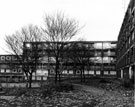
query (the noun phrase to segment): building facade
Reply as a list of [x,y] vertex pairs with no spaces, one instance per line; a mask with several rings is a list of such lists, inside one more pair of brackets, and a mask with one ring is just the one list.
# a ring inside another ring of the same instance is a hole
[[[80,68],[83,64],[84,68],[84,73],[86,77],[96,76],[105,77],[115,77],[117,76],[116,67],[116,46],[117,42],[115,41],[78,41],[73,42],[66,42],[65,48],[66,47],[70,47],[67,51],[67,49],[62,52],[61,62],[59,64],[59,70],[61,70],[62,71],[61,76],[64,77],[70,76],[71,77],[80,77],[81,72]],[[46,47],[45,48],[46,42],[27,42],[25,43],[24,44],[24,48],[23,52],[22,59],[18,59],[16,55],[0,55],[0,82],[24,82],[26,79],[25,73],[22,70],[22,68],[25,62],[26,61],[18,61],[20,60],[24,60],[25,58],[29,58],[28,56],[35,54],[37,51],[38,55],[38,59],[36,65],[36,72],[33,73],[32,80],[35,81],[47,80],[48,77],[54,77],[55,73],[55,66],[56,62],[53,54],[51,52],[55,50],[50,50],[48,55]],[[80,59],[80,57],[82,62],[76,61],[76,59]],[[29,64],[27,60],[26,62],[27,66]],[[26,53],[30,51],[30,54]],[[32,64],[34,64],[33,61],[32,59]],[[23,65],[20,63],[21,62],[23,62]]]
[[[116,77],[117,76],[116,67],[116,51],[117,45],[116,47],[117,42],[115,41],[73,41],[69,42],[65,42],[64,48],[65,47],[70,47],[68,48],[63,49],[63,50],[61,53],[61,58],[60,56],[61,61],[59,63],[59,70],[63,70],[61,74],[63,77],[68,76],[74,77],[79,76],[81,72],[80,69],[81,69],[80,66],[84,65],[84,74],[89,77],[90,76],[112,77]],[[48,51],[46,45],[49,43],[43,42],[25,42],[24,45],[24,53],[27,58],[28,54],[28,53],[35,54],[36,51],[39,57],[38,58],[37,68],[37,72],[41,72],[44,74],[45,74],[50,77],[50,76],[54,76],[55,72],[55,68],[56,60],[54,55],[53,52],[57,50],[53,49],[50,49],[48,54]],[[76,62],[74,61],[78,58],[80,58],[82,62],[76,61]],[[60,45],[64,43],[56,42]],[[81,48],[79,48],[83,46],[85,47]],[[75,46],[76,48],[72,47]]]
[[117,62],[116,66],[118,74],[118,77],[121,78],[133,79],[135,74],[134,71],[135,73],[135,0],[130,0],[130,2],[125,15],[121,28],[119,34],[117,44]]
[[0,55],[0,82],[22,82],[24,79],[24,73],[22,71],[22,67],[19,62],[18,58],[14,55]]

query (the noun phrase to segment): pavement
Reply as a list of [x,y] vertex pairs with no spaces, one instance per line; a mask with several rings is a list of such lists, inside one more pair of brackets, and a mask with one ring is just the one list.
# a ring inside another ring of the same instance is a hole
[[78,84],[74,84],[74,85],[76,89],[86,91],[90,93],[96,97],[94,98],[97,98],[100,102],[97,107],[135,107],[134,100],[135,102],[134,96],[135,95],[133,95],[135,91],[134,90],[124,91],[121,90],[121,91],[118,90],[108,91],[104,89],[91,86],[84,85]]

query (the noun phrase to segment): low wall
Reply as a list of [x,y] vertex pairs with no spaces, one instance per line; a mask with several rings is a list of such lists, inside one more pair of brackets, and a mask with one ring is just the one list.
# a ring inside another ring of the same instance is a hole
[[[1,87],[7,88],[20,87],[26,87],[27,83],[0,83]],[[41,85],[41,83],[39,82],[33,82],[32,85],[32,87],[40,87]]]

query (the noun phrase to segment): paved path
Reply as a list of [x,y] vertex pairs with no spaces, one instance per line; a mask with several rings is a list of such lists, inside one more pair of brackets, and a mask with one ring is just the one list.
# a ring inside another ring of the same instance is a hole
[[91,86],[83,85],[77,84],[73,84],[75,89],[80,90],[82,90],[90,92],[97,95],[101,95],[105,94],[105,90],[101,89]]
[[100,107],[134,107],[133,103],[134,104],[133,100],[135,100],[131,97],[129,97],[123,96],[125,95],[117,91],[107,91],[103,89],[94,87],[92,86],[83,85],[77,84],[73,84],[75,88],[75,89],[79,90],[83,90],[89,92],[93,95],[97,97],[95,98],[97,98],[102,102],[97,106]]

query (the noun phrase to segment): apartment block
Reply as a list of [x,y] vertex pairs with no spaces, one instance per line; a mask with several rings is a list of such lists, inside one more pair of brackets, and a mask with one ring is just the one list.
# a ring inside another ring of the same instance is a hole
[[[47,44],[51,44],[50,46],[54,45],[54,47],[56,43],[60,45],[61,47],[63,43],[65,48],[59,53],[61,53],[59,64],[59,70],[62,70],[62,74],[61,72],[62,77],[68,76],[73,77],[79,76],[81,73],[80,66],[81,68],[83,64],[84,70],[84,74],[88,77],[92,76],[111,77],[115,77],[117,76],[116,67],[116,54],[117,42],[115,41],[71,41],[67,42],[25,42],[24,45],[24,53],[27,58],[28,54],[33,55],[34,55],[36,52],[38,57],[37,64],[37,72],[41,71],[47,74],[49,78],[55,75],[55,67],[56,61],[55,56],[53,52],[57,52],[57,49],[55,48],[46,48]],[[79,60],[78,61],[74,61],[78,58],[81,59],[81,63]],[[83,47],[83,48],[80,47],[84,46]]]
[[0,55],[0,82],[22,82],[24,79],[24,73],[22,71],[22,65],[20,65],[18,58],[17,59],[16,55]]
[[130,0],[130,2],[126,12],[125,15],[121,28],[119,34],[117,44],[117,62],[116,66],[118,74],[118,77],[121,78],[133,79],[135,74],[134,71],[135,73],[135,0]]

